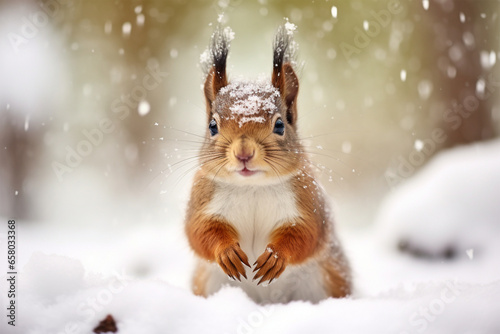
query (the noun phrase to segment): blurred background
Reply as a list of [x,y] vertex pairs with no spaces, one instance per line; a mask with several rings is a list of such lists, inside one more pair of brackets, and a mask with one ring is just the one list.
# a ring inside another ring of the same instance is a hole
[[181,224],[192,176],[196,168],[196,154],[206,128],[200,56],[207,46],[214,26],[218,20],[232,28],[235,34],[228,61],[229,78],[270,76],[272,67],[272,39],[277,26],[287,18],[297,26],[295,37],[299,45],[299,129],[325,187],[335,200],[340,223],[355,226],[370,224],[382,197],[410,177],[441,149],[497,137],[500,126],[500,75],[496,61],[499,56],[500,6],[498,1],[452,0],[395,1],[327,0],[304,1],[238,0],[202,1],[172,0],[166,1],[0,0],[0,215],[30,222],[49,222],[67,225],[136,224],[151,222]]

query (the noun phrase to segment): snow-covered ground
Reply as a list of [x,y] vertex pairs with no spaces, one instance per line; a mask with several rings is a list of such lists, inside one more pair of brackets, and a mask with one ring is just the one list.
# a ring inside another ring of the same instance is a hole
[[[341,235],[354,271],[356,293],[351,297],[339,300],[329,299],[315,305],[304,302],[296,302],[285,305],[258,306],[237,288],[226,288],[208,299],[195,296],[188,290],[193,258],[183,234],[182,217],[174,214],[169,222],[162,224],[145,223],[127,227],[112,227],[108,225],[74,228],[52,225],[18,223],[19,274],[16,327],[7,326],[5,319],[1,322],[1,333],[90,333],[107,314],[113,314],[120,333],[405,333],[500,333],[500,245],[500,154],[500,140],[441,153],[417,175],[387,197],[372,228],[357,230],[342,226]],[[397,251],[397,244],[403,241],[426,256],[418,257]],[[6,279],[0,282],[2,309],[6,309]],[[455,255],[450,259],[438,256],[446,247],[451,247]],[[1,267],[5,268],[5,247],[1,247]],[[5,245],[5,231],[1,231],[0,245]]]

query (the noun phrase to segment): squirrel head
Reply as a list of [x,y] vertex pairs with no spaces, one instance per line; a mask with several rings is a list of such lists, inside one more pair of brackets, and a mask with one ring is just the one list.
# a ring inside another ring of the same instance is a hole
[[293,25],[288,23],[278,28],[273,45],[273,66],[272,77],[269,82],[257,81],[244,81],[228,82],[226,71],[226,61],[232,36],[229,29],[217,28],[212,37],[212,43],[209,50],[210,64],[206,70],[207,74],[204,86],[207,111],[207,127],[206,138],[200,157],[203,170],[215,179],[236,184],[268,184],[282,181],[298,171],[303,155],[303,151],[297,136],[297,109],[296,105],[299,83],[292,64],[295,48],[293,40]]

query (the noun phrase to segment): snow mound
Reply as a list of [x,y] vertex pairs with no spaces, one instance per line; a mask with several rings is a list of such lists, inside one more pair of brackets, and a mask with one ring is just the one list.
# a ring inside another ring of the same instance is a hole
[[[423,284],[416,284],[410,288],[399,286],[386,293],[367,298],[328,299],[317,305],[305,302],[295,302],[285,305],[280,304],[261,306],[253,303],[241,289],[226,287],[208,299],[195,296],[189,291],[160,280],[149,279],[135,280],[117,274],[111,277],[102,277],[88,274],[82,275],[79,262],[58,256],[37,254],[28,263],[24,269],[30,274],[24,276],[19,302],[22,307],[22,317],[15,328],[10,327],[1,333],[90,333],[109,313],[115,318],[119,334],[144,333],[298,333],[416,333],[420,332],[433,333],[476,331],[480,328],[482,333],[494,333],[500,330],[496,315],[500,312],[500,282],[488,284],[462,284],[452,281]],[[50,291],[52,296],[50,301],[39,297],[39,290]],[[41,278],[36,289],[25,289],[26,285],[33,285]],[[74,277],[65,274],[76,270]]]
[[469,258],[487,254],[500,254],[500,248],[497,241],[500,236],[500,139],[486,143],[476,144],[465,147],[456,148],[439,154],[421,171],[388,196],[381,207],[377,221],[382,237],[382,241],[394,247],[398,246],[418,255],[434,257],[452,257],[459,253],[467,254]]
[[80,261],[60,255],[47,256],[40,252],[36,252],[31,257],[29,261],[24,268],[23,275],[30,277],[37,278],[25,281],[21,281],[23,284],[22,291],[29,294],[34,298],[44,304],[50,304],[56,302],[57,298],[70,294],[83,286],[85,270]]

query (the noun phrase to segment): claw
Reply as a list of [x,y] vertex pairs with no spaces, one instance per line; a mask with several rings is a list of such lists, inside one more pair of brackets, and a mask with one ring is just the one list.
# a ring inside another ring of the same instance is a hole
[[[272,252],[267,252],[263,254],[257,259],[258,260],[254,263],[254,267],[256,264],[256,266],[253,271],[254,272],[262,268],[267,262],[268,261],[272,254]],[[264,259],[261,257],[267,254],[267,257]],[[261,263],[263,264],[259,265],[258,266],[259,261],[263,261]]]
[[252,281],[260,280],[256,284],[258,285],[269,280],[268,285],[272,282],[282,274],[286,267],[286,257],[280,256],[276,250],[269,245],[266,250],[257,260],[255,264],[256,266],[253,271],[255,274]]
[[249,263],[247,258],[243,258],[240,256],[241,255],[237,253],[238,256],[242,263],[248,267],[251,268],[250,264]]
[[263,270],[259,270],[254,276],[254,279],[257,279],[265,275],[265,272]]
[[249,267],[251,267],[248,261],[248,257],[246,255],[241,249],[239,244],[237,244],[238,248],[234,249],[234,250],[240,261],[244,264]]
[[226,274],[230,278],[237,281],[241,282],[241,276],[247,279],[245,268],[243,264],[249,266],[248,259],[246,255],[241,249],[238,245],[233,245],[228,247],[218,254],[217,262],[221,268]]

